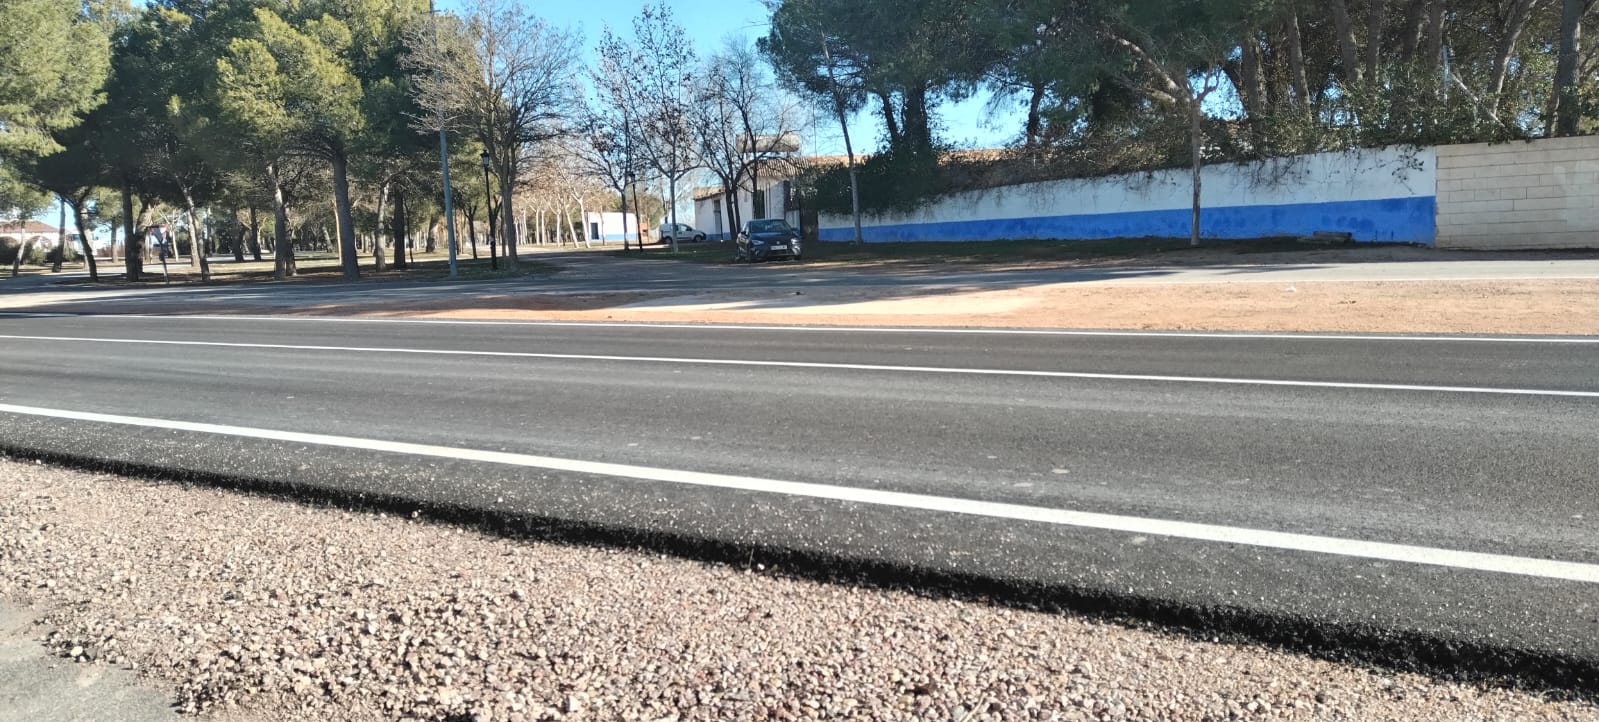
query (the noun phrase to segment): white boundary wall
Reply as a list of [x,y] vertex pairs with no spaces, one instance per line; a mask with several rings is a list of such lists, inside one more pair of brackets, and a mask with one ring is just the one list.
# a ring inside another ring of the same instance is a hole
[[[1251,163],[1215,165],[1203,169],[1202,236],[1213,238],[1244,238],[1307,235],[1316,231],[1344,231],[1363,241],[1432,243],[1435,234],[1437,153],[1433,148],[1395,148],[1329,153]],[[875,214],[862,219],[868,241],[942,241],[1052,238],[1081,239],[1188,235],[1191,190],[1189,170],[1173,170],[1083,179],[1041,182],[954,194],[905,214]],[[854,236],[848,215],[823,214],[820,221],[822,240],[846,240]]]

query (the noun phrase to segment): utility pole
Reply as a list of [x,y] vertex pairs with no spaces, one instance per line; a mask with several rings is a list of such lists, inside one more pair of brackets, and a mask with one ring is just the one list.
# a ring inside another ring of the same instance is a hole
[[[438,117],[444,211],[446,220],[449,278],[457,278],[457,243],[453,209],[452,190],[450,176],[448,142],[441,109]],[[429,11],[432,21],[432,33],[436,50],[438,46],[437,21],[437,13],[432,0],[430,0]],[[442,73],[439,67],[435,67],[434,72],[435,82],[441,82]]]

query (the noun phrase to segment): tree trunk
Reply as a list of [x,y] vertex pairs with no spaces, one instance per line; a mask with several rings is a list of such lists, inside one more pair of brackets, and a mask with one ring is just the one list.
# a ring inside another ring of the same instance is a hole
[[732,240],[740,230],[740,214],[737,207],[737,191],[736,184],[730,188],[724,183],[723,191],[725,204],[725,211],[729,221],[728,232],[728,239]]
[[1445,13],[1445,0],[1430,0],[1428,7],[1428,14],[1425,50],[1426,55],[1425,64],[1442,89],[1443,48]]
[[386,180],[381,184],[376,211],[376,223],[373,258],[376,272],[383,273],[386,269],[386,250],[384,241],[385,219],[387,204],[391,183]]
[[335,211],[339,250],[344,280],[355,280],[359,278],[359,254],[357,249],[351,209],[348,178],[348,162],[343,153],[334,153],[331,159],[332,181],[335,199]]
[[1499,97],[1502,93],[1509,73],[1509,63],[1519,43],[1519,39],[1532,15],[1533,10],[1540,0],[1513,0],[1508,9],[1502,26],[1499,39],[1492,62],[1488,89],[1489,99],[1498,111]]
[[66,202],[64,197],[58,194],[57,198],[59,209],[58,234],[56,248],[52,262],[51,273],[60,273],[65,259],[66,251]]
[[142,264],[143,238],[137,235],[133,210],[133,194],[131,184],[125,181],[121,190],[121,207],[125,241],[124,262],[127,281],[135,283],[142,280]]
[[622,210],[622,234],[624,245],[624,252],[628,250],[629,246],[628,229],[628,217],[630,213],[627,193],[624,187],[621,192]]
[[[831,86],[835,113],[841,126],[846,153],[847,166],[850,182],[852,216],[854,225],[854,244],[864,245],[860,207],[858,177],[854,152],[848,125],[847,106],[837,83],[836,72],[825,36],[823,42],[823,49]],[[1036,129],[1032,126],[1036,121],[1036,109],[1029,119],[1030,144],[1036,137]],[[1035,102],[1038,97],[1036,90],[1041,85],[1035,85]]]
[[394,217],[393,224],[394,269],[402,271],[408,269],[406,248],[410,233],[406,193],[404,188],[396,188],[394,192]]
[[759,183],[759,155],[755,155],[750,164],[749,169],[751,184],[751,215],[753,220],[769,217],[766,200],[762,193],[762,202],[758,208],[755,202],[757,194],[761,194]]
[[632,189],[633,193],[632,198],[635,216],[634,219],[637,249],[641,252],[643,251],[643,236],[642,209],[638,197],[638,189],[636,183]]
[[1406,10],[1404,24],[1401,29],[1401,57],[1406,61],[1415,61],[1422,47],[1423,39],[1426,33],[1426,23],[1430,0],[1411,0]]
[[677,205],[676,201],[677,193],[677,178],[674,176],[669,176],[669,197],[668,202],[669,216],[672,229],[670,248],[671,252],[675,254],[679,252],[677,236]]
[[234,209],[230,217],[233,221],[237,228],[237,234],[233,249],[236,264],[245,262],[245,247],[246,247],[249,229],[243,222],[239,220],[240,213],[240,209]]
[[274,276],[278,281],[297,275],[297,270],[293,247],[289,239],[288,200],[275,164],[268,166],[268,175],[273,187],[274,195],[273,211],[274,215],[274,247],[275,265]]
[[930,150],[932,146],[932,138],[927,106],[927,88],[923,86],[910,87],[905,91],[902,106],[902,132],[904,141],[907,146],[916,151]]
[[1289,56],[1290,86],[1296,109],[1308,117],[1311,111],[1308,80],[1298,13],[1295,8],[1284,22],[1284,30]]
[[119,231],[119,224],[113,221],[109,226],[110,243],[108,249],[108,260],[111,265],[115,265],[117,258],[117,246]]
[[501,211],[500,235],[504,251],[504,257],[511,265],[517,263],[517,237],[513,204],[513,190],[514,180],[509,172],[502,175],[500,179]]
[[902,144],[904,140],[898,120],[898,116],[889,93],[879,91],[878,96],[881,103],[882,113],[889,142],[889,147],[897,147]]
[[1559,31],[1558,58],[1552,95],[1553,103],[1553,136],[1570,136],[1578,133],[1580,114],[1578,99],[1578,80],[1581,43],[1581,21],[1592,0],[1563,0],[1561,20]]
[[579,211],[579,219],[583,227],[579,229],[581,235],[585,242],[585,247],[592,248],[592,240],[589,235],[588,230],[586,227],[587,223],[586,214],[586,204],[581,195],[582,194],[574,194],[577,200]]
[[249,208],[249,222],[250,226],[248,238],[249,246],[253,261],[258,263],[262,261],[262,253],[260,241],[259,225],[257,218],[257,210],[252,204]]
[[1343,74],[1343,81],[1350,86],[1359,84],[1362,76],[1358,43],[1346,0],[1328,0],[1327,4],[1339,45]]
[[436,243],[442,224],[442,219],[436,216],[431,218],[426,233],[424,251],[427,253],[433,253],[436,249]]
[[18,276],[20,272],[20,267],[31,246],[31,239],[24,234],[13,262],[11,277],[14,278]]
[[209,263],[205,256],[203,237],[199,227],[197,211],[191,192],[187,187],[182,187],[185,222],[189,226],[191,246],[191,267],[198,268],[202,282],[208,282],[210,278]]
[[1380,83],[1383,55],[1383,36],[1387,23],[1387,4],[1389,0],[1370,0],[1371,4],[1367,16],[1366,61],[1365,79],[1374,86]]
[[478,253],[478,245],[476,232],[475,211],[475,205],[463,205],[463,212],[466,218],[471,254],[472,259],[476,260],[479,258]]
[[1192,175],[1192,205],[1190,247],[1200,246],[1201,222],[1201,206],[1203,131],[1203,119],[1204,115],[1201,100],[1193,97],[1189,104],[1191,123]]
[[1047,83],[1035,80],[1031,84],[1028,109],[1025,130],[1025,147],[1029,149],[1035,148],[1039,142],[1042,130],[1041,108],[1047,89]]
[[91,282],[99,282],[97,263],[89,238],[87,218],[84,209],[88,194],[83,195],[72,202],[74,222],[78,232],[80,245],[84,253]]
[[1240,101],[1246,111],[1246,121],[1250,135],[1254,152],[1262,154],[1262,147],[1265,143],[1266,133],[1263,126],[1266,119],[1266,110],[1263,103],[1265,91],[1262,87],[1260,42],[1256,33],[1252,32],[1244,39],[1240,62],[1240,73],[1242,85],[1239,89]]

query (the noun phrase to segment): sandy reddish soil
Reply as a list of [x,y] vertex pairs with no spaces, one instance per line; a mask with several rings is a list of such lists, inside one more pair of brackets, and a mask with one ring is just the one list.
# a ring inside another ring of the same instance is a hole
[[1599,334],[1599,281],[1337,282],[1284,284],[1242,283],[1146,285],[1057,285],[1032,288],[886,297],[878,290],[809,291],[804,295],[703,294],[687,296],[623,294],[570,297],[529,296],[387,306],[308,309],[309,313],[352,313],[375,316],[492,319],[597,320],[671,322],[1117,329],[1230,330],[1332,332],[1548,334]]
[[[1420,281],[1260,283],[1256,282],[1103,284],[1071,283],[998,290],[934,291],[910,288],[823,288],[804,291],[731,291],[690,294],[646,293],[465,295],[423,301],[328,305],[293,309],[242,304],[208,306],[207,313],[333,315],[476,319],[980,327],[1261,331],[1599,335],[1599,280],[1504,280],[1500,281]],[[1105,267],[1239,263],[1237,251],[1202,249],[1137,258],[961,263],[900,259],[844,264],[853,269],[903,273],[952,269],[998,271],[1012,268]],[[1440,252],[1403,246],[1249,254],[1251,264],[1436,260]],[[193,313],[192,305],[102,301],[50,309],[104,313]],[[1593,254],[1471,254],[1471,259],[1589,257]]]

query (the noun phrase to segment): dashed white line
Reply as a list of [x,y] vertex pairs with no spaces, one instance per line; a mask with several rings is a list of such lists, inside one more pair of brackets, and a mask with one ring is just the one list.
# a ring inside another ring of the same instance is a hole
[[141,345],[411,355],[427,355],[695,365],[759,367],[977,376],[1016,377],[1304,388],[1580,398],[1599,398],[1599,391],[1318,381],[1056,371],[788,361],[522,352],[411,348],[283,344],[13,335],[0,335],[0,339],[121,345]]
[[1108,531],[1460,569],[1599,584],[1599,565],[1271,531],[1267,530],[1087,512],[852,487],[739,476],[341,436],[1,404],[0,413],[25,416],[176,431],[493,464],[654,482],[729,489],[961,515],[987,517]]

